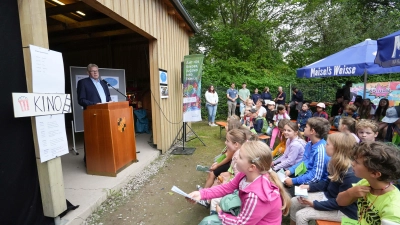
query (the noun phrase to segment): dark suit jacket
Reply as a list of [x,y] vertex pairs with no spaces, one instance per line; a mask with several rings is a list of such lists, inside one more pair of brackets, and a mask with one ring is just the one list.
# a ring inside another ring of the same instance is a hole
[[[99,94],[92,80],[88,77],[80,80],[78,82],[77,88],[78,102],[85,110],[87,106],[92,105],[99,103],[101,103],[101,99]],[[105,83],[100,81],[105,93],[107,102],[111,101],[110,93],[106,84]]]

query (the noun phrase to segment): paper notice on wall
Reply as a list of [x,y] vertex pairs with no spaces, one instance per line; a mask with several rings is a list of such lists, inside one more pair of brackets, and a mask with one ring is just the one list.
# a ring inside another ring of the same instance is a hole
[[31,54],[32,77],[32,81],[33,93],[65,93],[65,78],[63,60],[61,53],[44,48],[32,45],[29,45],[30,54]]
[[118,102],[118,95],[110,95],[111,101],[114,102]]
[[36,116],[36,126],[38,145],[39,145],[40,159],[42,163],[52,159],[66,154],[69,152],[65,126],[64,115],[59,113],[58,115],[44,116]]

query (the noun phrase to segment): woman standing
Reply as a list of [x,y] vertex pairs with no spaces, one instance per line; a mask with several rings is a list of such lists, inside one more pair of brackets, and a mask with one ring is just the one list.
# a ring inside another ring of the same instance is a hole
[[264,102],[263,103],[264,107],[267,108],[267,102],[264,100],[270,100],[271,102],[272,98],[272,97],[269,91],[269,87],[265,87],[262,94],[261,93],[261,98]]
[[217,109],[218,99],[218,95],[216,91],[215,90],[213,85],[210,85],[210,86],[206,92],[205,95],[206,102],[206,106],[208,110],[208,122],[209,126],[219,126],[214,123]]

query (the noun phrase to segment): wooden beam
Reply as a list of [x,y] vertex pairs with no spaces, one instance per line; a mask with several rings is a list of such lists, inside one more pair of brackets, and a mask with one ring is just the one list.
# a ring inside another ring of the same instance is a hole
[[179,26],[184,28],[185,26],[186,28],[186,23],[185,22],[181,22],[180,21]]
[[78,21],[66,16],[59,14],[61,15],[56,15],[50,16],[50,17],[63,23],[68,24],[77,23]]
[[119,30],[114,30],[110,31],[98,32],[94,33],[77,35],[61,37],[57,38],[53,38],[51,39],[51,43],[67,42],[72,41],[81,40],[85,39],[102,37],[115,36],[133,33],[135,32],[129,29],[121,29]]
[[170,15],[175,15],[176,13],[175,9],[169,8],[168,9],[167,13]]
[[[33,141],[34,139],[36,161],[43,208],[43,212],[45,216],[54,218],[67,209],[66,204],[64,188],[64,184],[60,157],[41,163],[40,158],[38,140],[36,128],[36,121],[34,116],[31,120],[32,125]],[[18,0],[18,5],[20,24],[22,42],[22,46],[27,46],[30,44],[46,48],[48,48],[48,39],[46,21],[45,2],[43,1]],[[23,48],[24,60],[28,92],[32,92],[33,88],[32,83],[32,72],[30,52],[28,48]]]
[[93,11],[93,9],[89,6],[86,4],[82,2],[76,2],[78,3],[69,4],[62,6],[50,7],[46,8],[46,14],[47,16],[51,16],[55,15],[64,14],[72,12],[81,11]]
[[82,28],[96,26],[108,25],[117,23],[116,21],[110,18],[102,18],[104,19],[91,20],[80,22],[65,24],[60,24],[56,25],[48,26],[48,31],[51,32],[64,30]]

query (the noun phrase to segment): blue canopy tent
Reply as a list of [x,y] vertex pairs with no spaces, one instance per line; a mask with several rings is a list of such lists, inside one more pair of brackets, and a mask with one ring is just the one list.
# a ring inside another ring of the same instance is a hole
[[374,62],[386,68],[389,67],[400,66],[400,31],[396,32],[384,37],[377,40],[377,54]]
[[368,74],[375,75],[375,74],[398,73],[400,72],[400,67],[384,68],[374,63],[377,47],[377,41],[368,39],[360,43],[347,48],[343,50],[297,70],[297,78],[316,78],[325,77],[348,76],[359,76],[364,75],[364,99]]

